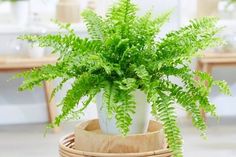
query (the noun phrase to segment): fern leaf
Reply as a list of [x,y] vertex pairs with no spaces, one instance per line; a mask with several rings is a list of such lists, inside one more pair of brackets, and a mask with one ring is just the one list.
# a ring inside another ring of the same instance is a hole
[[[57,116],[54,122],[54,125],[59,126],[59,125],[63,119],[64,120],[67,119],[71,112],[72,114],[73,112],[73,111],[83,96],[90,94],[92,90],[94,93],[93,87],[97,84],[98,84],[100,80],[97,79],[97,77],[95,77],[88,73],[84,73],[84,74],[80,76],[76,79],[72,85],[72,89],[68,90],[66,95],[63,99],[61,103],[62,105],[63,103],[62,112],[59,116]],[[96,87],[95,89],[97,89]]]
[[231,95],[231,91],[226,81],[214,81],[213,84],[218,86],[220,90],[220,92],[227,95]]
[[73,29],[71,28],[71,24],[67,23],[63,23],[58,20],[54,19],[51,21],[56,24],[59,28],[61,30],[65,30],[69,32],[70,34],[74,34],[75,33]]
[[20,91],[26,90],[30,90],[37,86],[41,86],[42,82],[42,81],[46,80],[50,81],[60,77],[68,75],[66,74],[64,70],[63,65],[58,63],[59,64],[53,65],[46,65],[42,67],[39,69],[33,69],[33,70],[22,73],[17,76],[19,78],[23,77],[25,80],[21,86],[19,88]]
[[104,40],[105,35],[104,31],[107,31],[104,29],[108,29],[107,28],[103,26],[106,26],[105,22],[103,22],[102,18],[95,13],[91,10],[86,10],[80,15],[82,15],[84,19],[87,26],[88,31],[92,38],[92,39],[99,40]]
[[182,63],[183,60],[187,61],[189,60],[199,52],[199,51],[208,47],[214,46],[220,42],[221,41],[218,37],[214,36],[220,31],[220,28],[215,27],[217,20],[214,18],[204,18],[197,20],[193,20],[190,25],[182,28],[178,31],[172,32],[166,35],[167,36],[163,39],[161,41],[157,46],[158,59],[164,65],[168,64],[177,63]]
[[117,128],[119,128],[121,133],[125,136],[129,131],[130,130],[129,127],[132,123],[132,120],[131,115],[135,113],[135,111],[134,111],[136,107],[133,95],[132,94],[132,93],[125,91],[121,91],[116,94],[116,107],[115,112],[116,124]]
[[154,116],[155,117],[157,117],[158,116],[163,124],[164,130],[169,146],[173,153],[175,157],[182,157],[182,140],[179,128],[178,128],[176,120],[175,111],[174,107],[171,105],[174,103],[171,97],[163,93],[158,94],[160,95],[156,95],[156,101],[154,102],[152,102],[152,108]]
[[131,27],[135,20],[137,9],[136,5],[135,5],[130,1],[132,0],[120,0],[117,5],[112,7],[109,12],[108,16],[110,20],[114,22],[115,27],[118,28],[115,30],[119,31],[116,33],[120,33],[122,38],[128,38],[129,36]]
[[169,18],[171,13],[172,12],[167,12],[158,16],[157,18],[153,19],[152,14],[151,12],[147,12],[145,15],[137,19],[135,23],[134,32],[131,32],[135,34],[136,39],[132,39],[135,41],[139,43],[142,42],[150,44],[150,42],[154,42],[155,36],[159,33],[161,28]]
[[193,125],[201,131],[202,135],[204,135],[206,130],[206,125],[204,120],[201,115],[200,110],[201,110],[197,103],[196,99],[193,98],[193,95],[191,95],[191,91],[186,91],[182,88],[177,86],[177,85],[172,84],[169,90],[170,92],[171,90],[171,96],[174,97],[177,102],[185,108],[187,112],[191,113]]
[[55,96],[62,88],[64,84],[68,81],[68,78],[63,79],[56,87],[55,87],[51,93],[50,100],[51,101]]
[[114,110],[116,106],[116,103],[114,101],[114,96],[116,91],[114,90],[116,90],[114,85],[112,84],[114,83],[106,83],[104,90],[103,98],[106,100],[104,101],[106,105],[106,107],[108,118],[112,118],[113,116]]

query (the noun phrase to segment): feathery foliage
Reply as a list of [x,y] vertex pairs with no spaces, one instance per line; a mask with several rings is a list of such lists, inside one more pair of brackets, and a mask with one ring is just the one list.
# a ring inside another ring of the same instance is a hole
[[236,2],[236,0],[228,0],[228,3],[231,4],[235,4]]
[[[62,112],[56,119],[53,125],[58,125],[64,120],[75,117],[79,118],[94,96],[102,90],[104,91],[104,100],[106,105],[108,118],[114,115],[117,121],[117,126],[120,130],[122,134],[126,135],[132,122],[132,116],[136,106],[132,92],[139,89],[146,93],[148,100],[152,106],[152,112],[153,116],[162,121],[167,139],[170,147],[176,157],[182,157],[182,143],[181,136],[176,119],[175,111],[173,105],[176,103],[182,106],[186,111],[191,113],[192,117],[193,125],[199,129],[203,134],[206,129],[206,125],[200,114],[200,110],[202,109],[216,117],[214,104],[210,103],[208,96],[213,86],[218,86],[221,92],[227,94],[231,94],[227,85],[224,81],[214,81],[212,77],[205,73],[192,71],[189,67],[191,60],[203,50],[209,47],[215,46],[222,41],[215,36],[221,29],[216,27],[217,19],[209,17],[191,21],[189,25],[181,28],[177,31],[170,32],[162,39],[156,41],[156,36],[160,31],[162,25],[167,22],[171,13],[169,12],[163,14],[158,17],[153,17],[151,11],[140,17],[136,15],[138,9],[136,5],[129,0],[119,0],[108,12],[105,18],[100,17],[90,10],[83,11],[82,15],[87,26],[90,38],[82,38],[75,33],[67,24],[58,24],[61,29],[65,29],[68,33],[63,33],[43,35],[30,35],[20,36],[21,39],[30,41],[38,44],[43,47],[50,47],[54,53],[59,53],[59,59],[55,65],[46,65],[41,68],[20,74],[18,75],[25,79],[19,90],[31,89],[34,87],[40,85],[42,81],[47,80],[62,79],[61,83],[54,89],[53,96],[57,93],[69,79],[74,79],[73,84],[60,104],[62,108]],[[181,80],[182,84],[176,84],[168,78],[175,77]],[[83,103],[79,103],[83,97],[87,98]]]

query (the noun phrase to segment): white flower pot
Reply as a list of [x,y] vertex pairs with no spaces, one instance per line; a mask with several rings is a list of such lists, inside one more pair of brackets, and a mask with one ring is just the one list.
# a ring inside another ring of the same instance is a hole
[[[140,90],[136,90],[134,93],[136,104],[135,114],[132,115],[132,119],[133,119],[131,127],[130,125],[130,130],[128,134],[128,135],[133,134],[141,134],[147,132],[150,116],[151,105],[149,104],[148,103],[146,99],[146,95],[142,92]],[[114,135],[119,135],[121,134],[119,130],[119,129],[116,128],[116,120],[114,115],[111,119],[108,118],[105,106],[103,103],[103,92],[100,92],[97,96],[96,98],[98,115],[100,127],[103,133]]]
[[44,56],[45,48],[42,48],[38,46],[34,45],[33,47],[29,47],[28,50],[28,54],[30,58],[42,58]]
[[13,15],[14,18],[18,26],[19,25],[26,25],[28,24],[29,12],[29,1],[27,0],[18,0],[20,1],[13,2],[11,3],[11,7]]

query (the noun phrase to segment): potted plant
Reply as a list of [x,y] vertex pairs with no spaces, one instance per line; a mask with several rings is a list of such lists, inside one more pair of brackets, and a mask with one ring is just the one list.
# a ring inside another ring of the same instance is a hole
[[14,19],[18,25],[26,25],[28,23],[29,13],[29,0],[0,0],[1,3],[1,1],[4,2],[11,2],[11,6],[12,12]]
[[[97,94],[100,125],[102,128],[103,122],[107,123],[106,127],[116,126],[120,134],[127,135],[130,131],[132,124],[137,124],[135,117],[135,113],[145,109],[145,114],[148,110],[147,106],[151,107],[151,112],[154,117],[162,122],[169,147],[174,153],[175,157],[182,157],[182,140],[179,128],[177,124],[174,104],[178,104],[184,108],[187,112],[191,113],[193,125],[199,129],[203,135],[206,129],[206,125],[200,113],[200,109],[216,117],[215,106],[209,100],[208,96],[213,86],[219,86],[221,93],[230,94],[229,89],[225,81],[215,81],[212,77],[205,73],[191,70],[189,66],[193,57],[197,56],[205,49],[209,47],[213,47],[223,42],[215,35],[222,29],[216,27],[217,20],[214,18],[203,18],[191,21],[189,25],[168,33],[165,37],[160,39],[156,38],[157,33],[160,32],[161,28],[169,18],[170,12],[165,13],[157,17],[153,17],[151,12],[146,13],[145,15],[140,17],[136,15],[138,7],[129,0],[119,0],[108,12],[105,18],[100,17],[90,10],[83,11],[82,15],[87,26],[90,38],[82,38],[76,34],[69,24],[59,24],[60,28],[68,31],[67,35],[63,33],[43,35],[29,35],[21,36],[20,39],[31,41],[38,43],[42,47],[51,47],[54,53],[58,53],[59,57],[56,65],[46,65],[41,68],[19,74],[18,77],[22,77],[25,79],[23,83],[19,88],[21,90],[32,89],[36,86],[40,86],[43,80],[51,81],[57,78],[62,78],[61,83],[53,90],[52,97],[58,92],[68,80],[75,80],[59,105],[62,108],[61,113],[55,120],[52,126],[58,126],[64,120],[72,118],[80,118],[87,107]],[[147,120],[146,115],[140,112],[139,117],[142,121],[142,127],[146,127]],[[142,103],[137,106],[135,98],[139,98],[143,96]],[[177,78],[182,83],[175,83],[172,78]]]

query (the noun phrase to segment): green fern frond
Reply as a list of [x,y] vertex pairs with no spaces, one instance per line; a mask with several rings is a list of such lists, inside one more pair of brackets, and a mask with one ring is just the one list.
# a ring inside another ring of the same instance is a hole
[[112,118],[113,116],[116,105],[116,102],[114,100],[114,96],[116,92],[116,88],[113,83],[107,82],[108,83],[104,83],[106,84],[104,90],[103,99],[104,97],[104,103],[106,106],[106,107],[108,118]]
[[214,81],[213,77],[209,75],[209,74],[204,72],[196,71],[195,74],[198,80],[198,83],[203,86],[206,86],[208,90],[209,93],[210,91],[210,90],[214,82]]
[[71,52],[71,51],[75,51],[79,49],[78,48],[73,46],[72,48],[71,44],[76,44],[80,45],[79,43],[83,42],[82,41],[79,37],[72,35],[65,35],[57,34],[53,35],[49,34],[47,35],[40,36],[38,35],[26,35],[19,37],[19,39],[26,40],[30,42],[34,45],[34,44],[38,44],[41,47],[50,47],[52,48],[52,52],[57,53],[59,53],[64,56]]
[[62,77],[67,75],[63,69],[64,69],[62,65],[58,63],[59,64],[53,65],[48,65],[44,66],[39,69],[34,69],[30,71],[25,72],[18,75],[17,76],[18,78],[22,78],[23,77],[25,79],[23,83],[19,88],[20,91],[26,90],[30,90],[34,88],[36,86],[41,86],[43,81],[47,80],[48,81],[53,80],[57,78]]
[[[190,68],[186,66],[183,67],[178,69],[179,68],[172,68],[168,67],[167,69],[164,69],[165,73],[166,74],[170,76],[172,75],[178,77],[183,80],[182,81],[185,87],[175,87],[176,85],[173,86],[173,84],[171,85],[175,88],[179,88],[181,90],[186,92],[185,96],[182,97],[185,98],[192,98],[188,100],[191,102],[186,103],[185,104],[183,100],[180,104],[184,105],[187,104],[194,105],[192,111],[186,110],[189,112],[193,112],[193,114],[191,114],[197,118],[193,118],[193,124],[202,131],[203,135],[206,127],[204,127],[203,121],[200,115],[200,110],[204,110],[206,113],[210,113],[212,116],[216,116],[216,109],[215,105],[209,102],[208,94],[209,95],[210,94],[213,83],[214,82],[212,77],[208,74],[203,72],[192,72]],[[177,99],[181,99],[181,97],[177,95]],[[195,105],[198,105],[198,109],[196,109]],[[196,122],[200,123],[196,125]],[[198,78],[196,81],[196,77]]]
[[149,82],[151,78],[150,79],[150,74],[149,73],[145,67],[144,65],[140,65],[139,67],[135,67],[135,69],[134,70],[137,75],[141,80],[141,82],[142,80],[144,84],[145,83]]
[[54,98],[57,93],[61,90],[63,86],[63,85],[70,79],[66,78],[64,79],[55,87],[51,93],[50,97],[50,101]]
[[75,31],[71,28],[71,24],[67,23],[63,23],[56,19],[53,19],[52,22],[56,24],[59,28],[61,30],[65,30],[69,32],[70,34],[74,35]]
[[102,47],[101,42],[97,41],[92,41],[86,38],[82,39],[78,36],[75,35],[77,34],[67,34],[63,35],[59,34],[50,34],[46,35],[41,35],[43,36],[35,35],[24,35],[20,37],[19,38],[19,39],[26,40],[30,42],[32,42],[33,46],[34,44],[38,44],[41,47],[48,47],[52,48],[52,52],[61,54],[59,60],[63,60],[72,59],[74,58],[71,58],[79,55],[83,55],[88,52],[94,52],[102,49]]
[[135,109],[136,107],[134,98],[131,92],[121,90],[121,91],[116,94],[115,100],[117,105],[116,106],[115,112],[116,124],[117,128],[119,128],[121,133],[126,136],[130,129],[129,127],[132,123],[132,120],[131,115],[135,113]]
[[147,43],[154,42],[155,36],[159,33],[162,26],[168,21],[171,14],[171,12],[167,12],[158,16],[157,18],[153,19],[152,14],[152,12],[148,12],[143,16],[141,17],[136,20],[134,30],[132,33],[134,33],[137,38],[133,40],[139,43],[143,43],[141,42]]
[[121,90],[128,91],[130,92],[134,90],[135,89],[137,89],[137,80],[133,78],[126,78],[124,79],[120,82],[116,82],[116,83]]
[[196,98],[193,98],[193,95],[191,95],[191,91],[187,90],[187,91],[183,89],[183,88],[173,84],[172,84],[168,87],[170,88],[169,91],[171,92],[171,96],[175,98],[176,101],[184,107],[187,112],[191,113],[193,125],[201,131],[202,135],[204,135],[206,130],[206,125],[204,120],[202,116],[201,115],[200,111],[201,109],[196,100]]
[[120,0],[117,5],[113,6],[110,10],[108,16],[110,21],[111,20],[116,28],[116,29],[123,39],[124,38],[128,38],[129,34],[130,34],[130,30],[133,26],[136,17],[137,7],[137,6],[132,3],[131,0]]
[[104,40],[106,34],[104,32],[107,28],[103,26],[106,26],[105,22],[103,21],[101,17],[96,14],[96,13],[91,10],[86,10],[80,15],[82,15],[87,26],[88,31],[91,36],[92,39],[99,40]]
[[[95,96],[96,92],[95,93],[93,87],[99,84],[99,80],[95,77],[88,73],[84,73],[84,74],[80,76],[76,79],[72,85],[72,87],[69,91],[68,89],[66,96],[63,98],[62,103],[63,103],[62,112],[59,116],[57,116],[55,120],[54,125],[59,126],[62,120],[68,119],[68,115],[73,112],[75,108],[81,99],[83,97],[87,95],[91,95],[92,92],[92,96]],[[90,97],[88,102],[87,102],[85,106],[86,106],[90,103],[91,99],[91,97]],[[97,89],[96,87],[95,89]]]
[[199,51],[216,45],[220,43],[221,39],[215,36],[221,29],[215,27],[217,20],[214,18],[201,18],[203,19],[193,20],[190,25],[187,26],[182,28],[178,31],[172,32],[166,35],[166,37],[160,41],[157,45],[158,60],[159,60],[164,63],[162,63],[163,65],[176,63],[175,64],[179,63],[181,64],[183,60],[188,61],[190,61]]
[[157,32],[155,33],[159,33],[160,30],[163,25],[169,20],[171,15],[172,15],[173,11],[171,10],[169,11],[168,11],[159,15],[158,17],[154,19],[155,28],[157,29],[153,29]]
[[219,87],[220,91],[222,94],[231,95],[231,91],[229,87],[227,82],[225,81],[214,81],[213,84]]
[[175,157],[182,157],[182,140],[179,128],[178,128],[176,120],[175,111],[174,107],[172,106],[174,102],[171,97],[163,93],[159,92],[159,95],[156,95],[156,101],[153,102],[152,107],[153,112],[152,113],[154,117],[156,117],[161,118],[156,120],[161,120],[161,121],[163,124],[164,130],[169,146],[173,153]]
[[[168,92],[170,97],[172,98],[172,101],[174,101],[181,105],[187,112],[191,113],[192,117],[192,121],[194,126],[200,130],[203,136],[205,134],[206,126],[205,122],[201,115],[200,111],[201,107],[198,104],[198,100],[199,100],[197,96],[193,95],[191,90],[187,88],[186,90],[184,87],[182,87],[177,85],[167,80],[159,80],[157,81],[152,82],[151,87],[149,87],[149,88],[157,90],[161,90],[164,92]],[[162,89],[158,89],[161,87],[162,87]],[[196,90],[195,92],[197,92]]]

